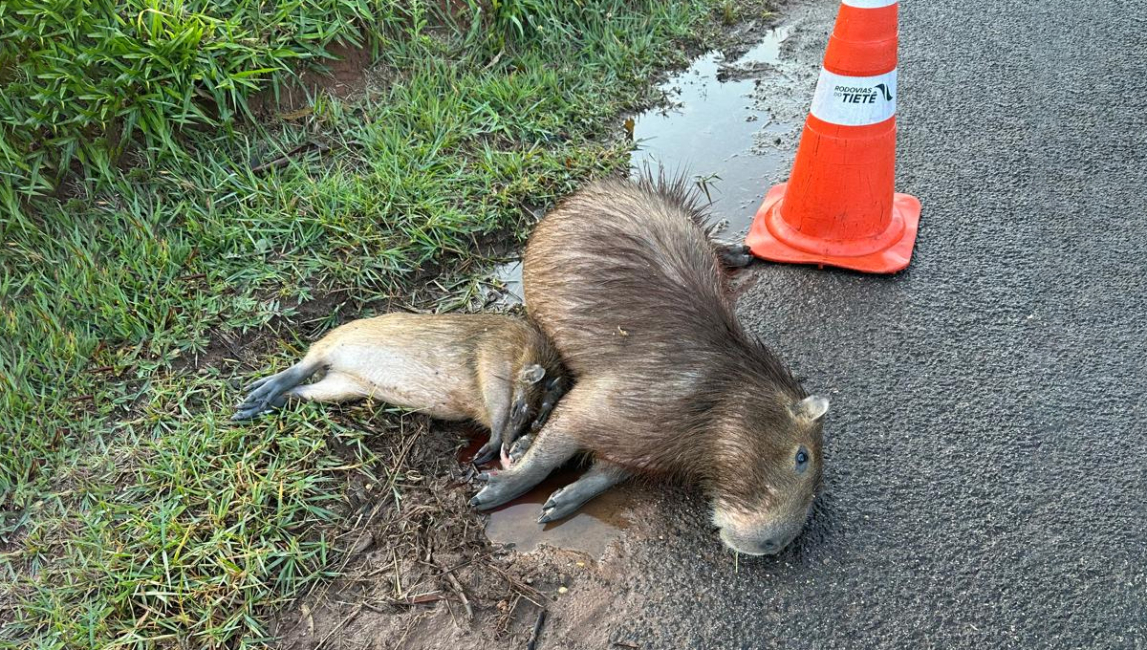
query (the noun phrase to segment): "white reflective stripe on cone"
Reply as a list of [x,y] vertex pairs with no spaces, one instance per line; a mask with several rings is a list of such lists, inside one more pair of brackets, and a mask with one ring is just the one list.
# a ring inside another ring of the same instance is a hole
[[864,9],[881,8],[897,4],[898,0],[842,0],[842,4],[847,6]]
[[896,115],[896,70],[880,75],[869,77],[851,77],[836,74],[822,68],[812,103],[811,114],[823,121],[844,126],[862,126],[880,123]]

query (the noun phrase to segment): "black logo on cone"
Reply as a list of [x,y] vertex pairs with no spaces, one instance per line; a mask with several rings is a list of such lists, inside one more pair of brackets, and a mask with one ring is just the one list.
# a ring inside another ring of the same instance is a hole
[[890,101],[893,99],[892,95],[890,91],[886,85],[882,83],[883,84],[878,84],[874,87],[880,90],[884,97],[885,101]]

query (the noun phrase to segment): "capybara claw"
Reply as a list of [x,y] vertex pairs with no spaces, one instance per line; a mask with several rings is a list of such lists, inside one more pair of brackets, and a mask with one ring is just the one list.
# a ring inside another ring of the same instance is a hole
[[503,445],[503,465],[507,468],[516,464],[523,458],[534,440],[534,435],[525,435],[516,440],[507,452]]
[[[470,500],[470,505],[480,510],[492,509],[505,501],[500,500],[496,490],[492,490],[490,486],[488,485]],[[507,501],[510,499],[504,499]]]
[[559,489],[552,493],[543,506],[543,510],[549,510],[553,508],[558,505],[560,499],[559,498],[565,487]]
[[571,496],[567,486],[554,491],[542,507],[542,514],[538,519],[538,523],[547,523],[563,519],[575,513],[578,509],[587,499],[575,495]]
[[472,461],[473,464],[478,465],[486,464],[496,458],[502,445],[496,444],[491,441],[482,446],[475,455]]
[[515,480],[511,472],[489,472],[484,474],[486,484],[471,501],[471,505],[481,510],[488,510],[502,505],[527,492],[532,485],[524,483],[519,480]]

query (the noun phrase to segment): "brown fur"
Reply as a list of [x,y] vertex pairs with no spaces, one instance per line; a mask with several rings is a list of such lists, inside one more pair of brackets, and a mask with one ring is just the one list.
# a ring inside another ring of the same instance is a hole
[[[525,298],[529,313],[555,345],[577,383],[554,413],[555,424],[564,417],[579,447],[604,460],[640,474],[670,475],[700,482],[712,496],[726,523],[735,518],[741,528],[802,525],[820,475],[822,428],[818,417],[805,417],[799,403],[808,395],[774,354],[760,342],[747,334],[736,320],[717,255],[702,224],[704,215],[681,183],[603,181],[574,194],[542,220],[530,238],[524,261]],[[805,472],[794,472],[793,456],[803,446],[811,458]],[[590,413],[567,414],[576,404]]]
[[[339,403],[369,397],[449,420],[471,419],[492,430],[500,445],[503,432],[509,440],[521,433],[522,426],[539,414],[547,383],[563,375],[557,352],[537,329],[525,320],[493,314],[439,315],[394,313],[353,321],[333,330],[311,347],[303,360],[288,370],[256,383],[237,417],[242,420],[294,399]],[[324,377],[311,385],[301,383],[318,372]]]

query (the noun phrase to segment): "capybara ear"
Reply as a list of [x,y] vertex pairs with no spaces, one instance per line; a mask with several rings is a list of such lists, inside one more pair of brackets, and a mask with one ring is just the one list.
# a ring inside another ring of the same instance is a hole
[[793,410],[796,415],[800,418],[815,422],[821,418],[828,412],[829,406],[829,402],[827,398],[821,396],[813,395],[803,399],[796,403]]
[[541,366],[537,364],[532,364],[523,368],[520,373],[519,377],[521,381],[531,384],[535,384],[540,381],[545,375],[545,369]]

